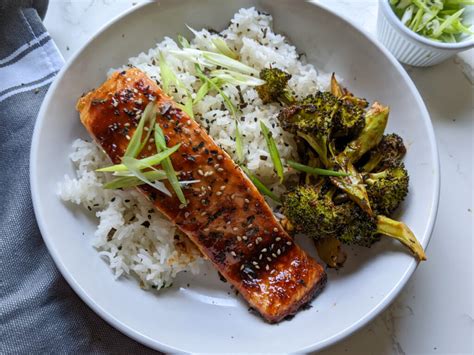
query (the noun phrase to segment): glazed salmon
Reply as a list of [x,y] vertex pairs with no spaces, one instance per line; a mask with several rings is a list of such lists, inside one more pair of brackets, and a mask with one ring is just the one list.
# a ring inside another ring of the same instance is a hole
[[[168,146],[181,143],[180,149],[171,156],[171,161],[181,180],[200,180],[183,188],[184,195],[189,202],[185,205],[181,204],[174,193],[170,197],[147,185],[137,188],[152,201],[155,207],[177,225],[196,245],[215,267],[240,293],[257,312],[268,322],[277,322],[297,312],[300,307],[310,301],[326,283],[326,274],[321,266],[296,245],[280,225],[262,196],[238,166],[233,161],[194,120],[178,108],[171,98],[164,94],[157,84],[138,69],[133,68],[112,75],[104,84],[79,99],[77,106],[82,124],[115,164],[120,163],[141,114],[149,101],[156,101],[158,109],[157,120],[165,135]],[[151,141],[142,152],[140,158],[157,153]]]

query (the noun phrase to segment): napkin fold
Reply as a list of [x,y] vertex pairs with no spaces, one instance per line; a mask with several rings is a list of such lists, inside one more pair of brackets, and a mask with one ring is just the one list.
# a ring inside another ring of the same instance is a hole
[[64,61],[41,21],[46,12],[48,0],[0,0],[0,239],[0,354],[18,353],[23,354],[52,353],[145,353],[151,351],[122,334],[103,321],[80,300],[64,280],[56,268],[44,244],[37,226],[32,206],[29,182],[29,157],[32,133],[37,114],[48,88]]

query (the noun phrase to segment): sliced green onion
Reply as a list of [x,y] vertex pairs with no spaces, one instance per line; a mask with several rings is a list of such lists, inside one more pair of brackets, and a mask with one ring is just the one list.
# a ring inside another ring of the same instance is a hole
[[402,0],[398,3],[397,8],[401,9],[405,9],[406,8],[410,5],[412,1],[410,0]]
[[160,52],[159,57],[159,62],[161,81],[165,93],[170,94],[170,85],[172,82],[176,82],[176,76],[167,63],[162,52]]
[[458,6],[465,6],[474,5],[474,1],[472,0],[444,0],[444,5],[445,7]]
[[202,35],[198,33],[199,32],[188,25],[186,23],[186,27],[193,33],[195,37],[201,38],[202,36]]
[[[138,169],[143,169],[148,168],[151,166],[160,164],[164,159],[170,156],[178,150],[181,144],[176,145],[152,156],[148,157],[138,160]],[[115,172],[128,171],[127,167],[123,164],[114,165],[98,169],[95,171],[102,172]]]
[[[147,133],[144,140],[142,142],[139,149],[140,153],[148,142],[151,134],[153,130],[154,125],[156,121],[156,106],[154,103],[147,114],[147,111],[146,113],[149,103],[142,114],[142,119],[144,114],[145,115],[150,115],[150,118],[148,119],[150,122],[147,127]],[[134,157],[138,156],[139,152],[138,154]]]
[[282,183],[284,178],[283,171],[283,166],[278,149],[269,129],[261,120],[260,125],[262,133],[264,136],[270,155],[276,171],[280,179],[280,183]]
[[265,84],[265,81],[259,78],[229,70],[214,70],[210,72],[210,76],[217,78],[223,81],[223,82],[236,85],[259,86]]
[[162,81],[163,89],[168,95],[171,95],[170,86],[172,84],[176,87],[181,89],[185,91],[186,95],[184,99],[185,105],[179,104],[178,103],[178,107],[186,113],[194,120],[193,108],[193,104],[191,95],[182,81],[178,77],[171,69],[163,56],[162,52],[160,52],[160,73]]
[[191,96],[189,95],[188,97],[187,95],[184,106],[184,110],[188,115],[189,116],[193,119],[194,119],[193,106],[193,100]]
[[239,127],[237,117],[237,109],[233,104],[230,99],[221,89],[214,80],[209,79],[196,65],[196,72],[198,76],[203,83],[208,83],[210,87],[216,90],[222,98],[226,106],[230,112],[235,121],[236,141],[236,149],[237,157],[240,163],[244,162],[244,157],[242,137]]
[[412,20],[415,7],[416,6],[412,5],[408,7],[403,14],[401,21],[403,24],[408,26],[410,21]]
[[[169,182],[176,194],[180,202],[186,206],[187,202],[176,174],[171,161],[169,157],[164,159],[161,163],[162,168],[165,172]],[[167,149],[166,142],[163,132],[157,123],[155,126],[155,135],[154,133],[156,147],[158,152],[163,151]]]
[[238,54],[228,46],[224,39],[220,37],[215,37],[217,38],[212,38],[211,40],[216,49],[222,54],[235,60],[239,59],[238,58]]
[[[136,177],[132,175],[133,176],[125,176],[117,178],[103,185],[103,188],[108,189],[130,188],[144,184],[146,183]],[[153,181],[166,179],[166,172],[159,170],[153,170],[151,171],[143,172],[143,174],[148,180]]]
[[[122,160],[124,166],[136,177],[148,185],[167,195],[171,197],[171,193],[169,191],[163,183],[159,181],[152,181],[141,171],[142,167],[142,161],[136,159],[131,157],[123,157]],[[146,166],[149,167],[151,166]]]
[[424,0],[412,0],[412,3],[416,6],[421,10],[424,12],[431,12],[431,11],[426,5],[424,2]]
[[441,23],[437,30],[434,31],[432,35],[435,38],[440,36],[444,30],[446,28],[449,26],[464,13],[464,8],[462,8],[454,14],[446,18],[443,23]]
[[258,76],[260,74],[257,70],[238,61],[228,57],[222,54],[218,53],[191,48],[184,48],[181,50],[170,50],[169,53],[181,58],[186,59],[198,64],[208,67],[214,66],[218,66],[245,74]]
[[316,168],[305,165],[289,160],[288,159],[287,163],[290,167],[298,171],[299,171],[315,175],[328,176],[340,176],[344,177],[346,176],[350,176],[350,174],[341,172],[337,172],[337,171],[319,168]]
[[201,81],[203,82],[207,82],[210,86],[212,88],[217,91],[220,96],[221,96],[223,100],[225,105],[230,112],[232,116],[236,119],[236,113],[237,111],[235,107],[232,103],[230,99],[221,89],[216,83],[215,81],[211,80],[206,76],[204,75],[200,69],[196,68],[197,74]]
[[255,186],[262,194],[267,196],[271,198],[273,200],[278,203],[281,203],[281,201],[277,195],[276,195],[259,180],[256,176],[251,173],[247,167],[243,166],[241,166],[242,169],[252,182]]
[[[145,124],[149,119],[153,119],[155,115],[152,114],[155,104],[151,101],[146,107],[132,136],[125,152],[124,156],[132,157],[135,158],[140,152],[144,148],[144,144],[142,144],[142,137]],[[148,138],[146,138],[145,145]]]
[[402,0],[400,1],[390,1],[392,8],[396,15],[400,18],[402,23],[415,32],[434,41],[440,42],[457,42],[461,40],[461,34],[473,35],[473,31],[468,26],[464,26],[462,16],[466,6],[474,5],[474,1],[470,0]]
[[199,102],[206,96],[209,91],[210,86],[208,82],[207,81],[203,83],[199,89],[193,102],[194,106],[195,105]]
[[179,44],[180,44],[182,48],[189,48],[190,46],[190,44],[188,40],[184,37],[180,35],[178,35],[177,40]]
[[414,17],[412,21],[408,27],[415,31],[420,25],[424,13],[423,9],[419,8]]

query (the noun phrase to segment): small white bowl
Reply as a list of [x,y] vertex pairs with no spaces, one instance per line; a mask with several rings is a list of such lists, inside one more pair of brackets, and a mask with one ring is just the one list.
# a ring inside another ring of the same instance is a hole
[[[459,43],[446,43],[436,42],[417,34],[403,24],[393,11],[388,0],[380,0],[379,5],[377,27],[377,36],[380,41],[400,62],[414,66],[431,66],[439,63],[462,51],[474,48],[474,36],[467,36]],[[473,11],[465,11],[465,17],[470,23],[473,17]]]

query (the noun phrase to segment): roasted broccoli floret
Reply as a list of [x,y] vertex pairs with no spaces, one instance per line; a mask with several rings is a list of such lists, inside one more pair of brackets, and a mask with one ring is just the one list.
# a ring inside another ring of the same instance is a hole
[[260,73],[260,78],[266,82],[265,84],[256,87],[257,92],[263,103],[265,104],[273,102],[278,102],[285,105],[289,105],[295,102],[295,99],[289,89],[287,85],[288,81],[292,78],[290,74],[277,68],[263,68]]
[[391,215],[405,198],[408,193],[409,177],[407,172],[403,164],[396,167],[388,168],[381,172],[368,174],[365,180],[370,203],[376,214]]
[[364,115],[364,110],[360,107],[337,97],[337,96],[329,92],[319,92],[315,95],[310,95],[302,100],[302,104],[310,105],[314,105],[317,110],[322,110],[325,112],[330,112],[333,120],[333,126],[331,134],[333,138],[342,137],[352,137],[358,134],[364,126],[365,122]]
[[345,244],[351,244],[369,247],[374,243],[380,239],[377,230],[377,222],[376,217],[371,216],[366,213],[359,207],[351,203],[352,205],[351,212],[352,212],[350,221],[345,226],[337,237],[342,242]]
[[331,133],[334,123],[333,117],[337,109],[337,99],[329,93],[318,92],[313,98],[313,103],[293,105],[282,109],[278,117],[283,129],[291,132],[302,138],[316,151],[325,167],[329,165],[328,147],[331,137]]
[[365,116],[361,116],[365,126],[358,137],[349,143],[340,155],[335,151],[332,137],[333,133],[340,122],[335,116],[343,117],[340,109],[343,105],[334,95],[328,92],[319,92],[315,95],[306,97],[301,104],[287,107],[280,112],[279,117],[282,127],[304,139],[317,153],[321,162],[325,167],[340,170],[351,175],[347,177],[331,177],[332,183],[347,193],[351,199],[357,203],[363,210],[372,215],[372,211],[362,178],[352,164],[381,141],[388,118],[388,108],[375,103]]
[[366,99],[362,98],[356,97],[350,92],[345,88],[343,87],[338,83],[334,73],[332,73],[331,80],[331,93],[335,95],[336,97],[341,98],[347,103],[352,103],[350,104],[356,105],[362,109],[368,107],[368,102]]
[[352,244],[369,247],[384,236],[396,239],[409,249],[414,256],[419,260],[426,260],[426,256],[422,247],[411,230],[402,222],[397,221],[382,215],[371,217],[359,209],[354,210],[353,219],[346,226],[339,238],[344,244]]
[[349,104],[344,102],[340,106],[338,113],[335,117],[335,126],[333,132],[333,137],[354,137],[360,133],[365,124],[364,114],[364,110],[360,107],[353,104]]
[[368,152],[368,161],[364,165],[361,170],[365,172],[377,171],[381,171],[385,169],[398,166],[406,153],[406,148],[402,138],[396,134],[392,133],[393,134],[384,135],[380,143],[374,148]]
[[338,204],[333,201],[334,189],[325,185],[317,186],[301,186],[286,194],[283,200],[283,212],[296,229],[318,240],[330,237],[334,237],[346,244],[353,244],[369,247],[383,235],[397,239],[408,248],[420,260],[426,259],[422,248],[409,228],[404,224],[381,215],[373,217],[366,213],[352,201]]
[[316,186],[300,186],[286,194],[283,199],[283,212],[290,221],[297,231],[301,232],[316,239],[320,239],[338,235],[344,227],[345,223],[350,217],[351,211],[347,209],[347,205],[336,205],[332,198],[337,189],[327,184],[323,184]]

